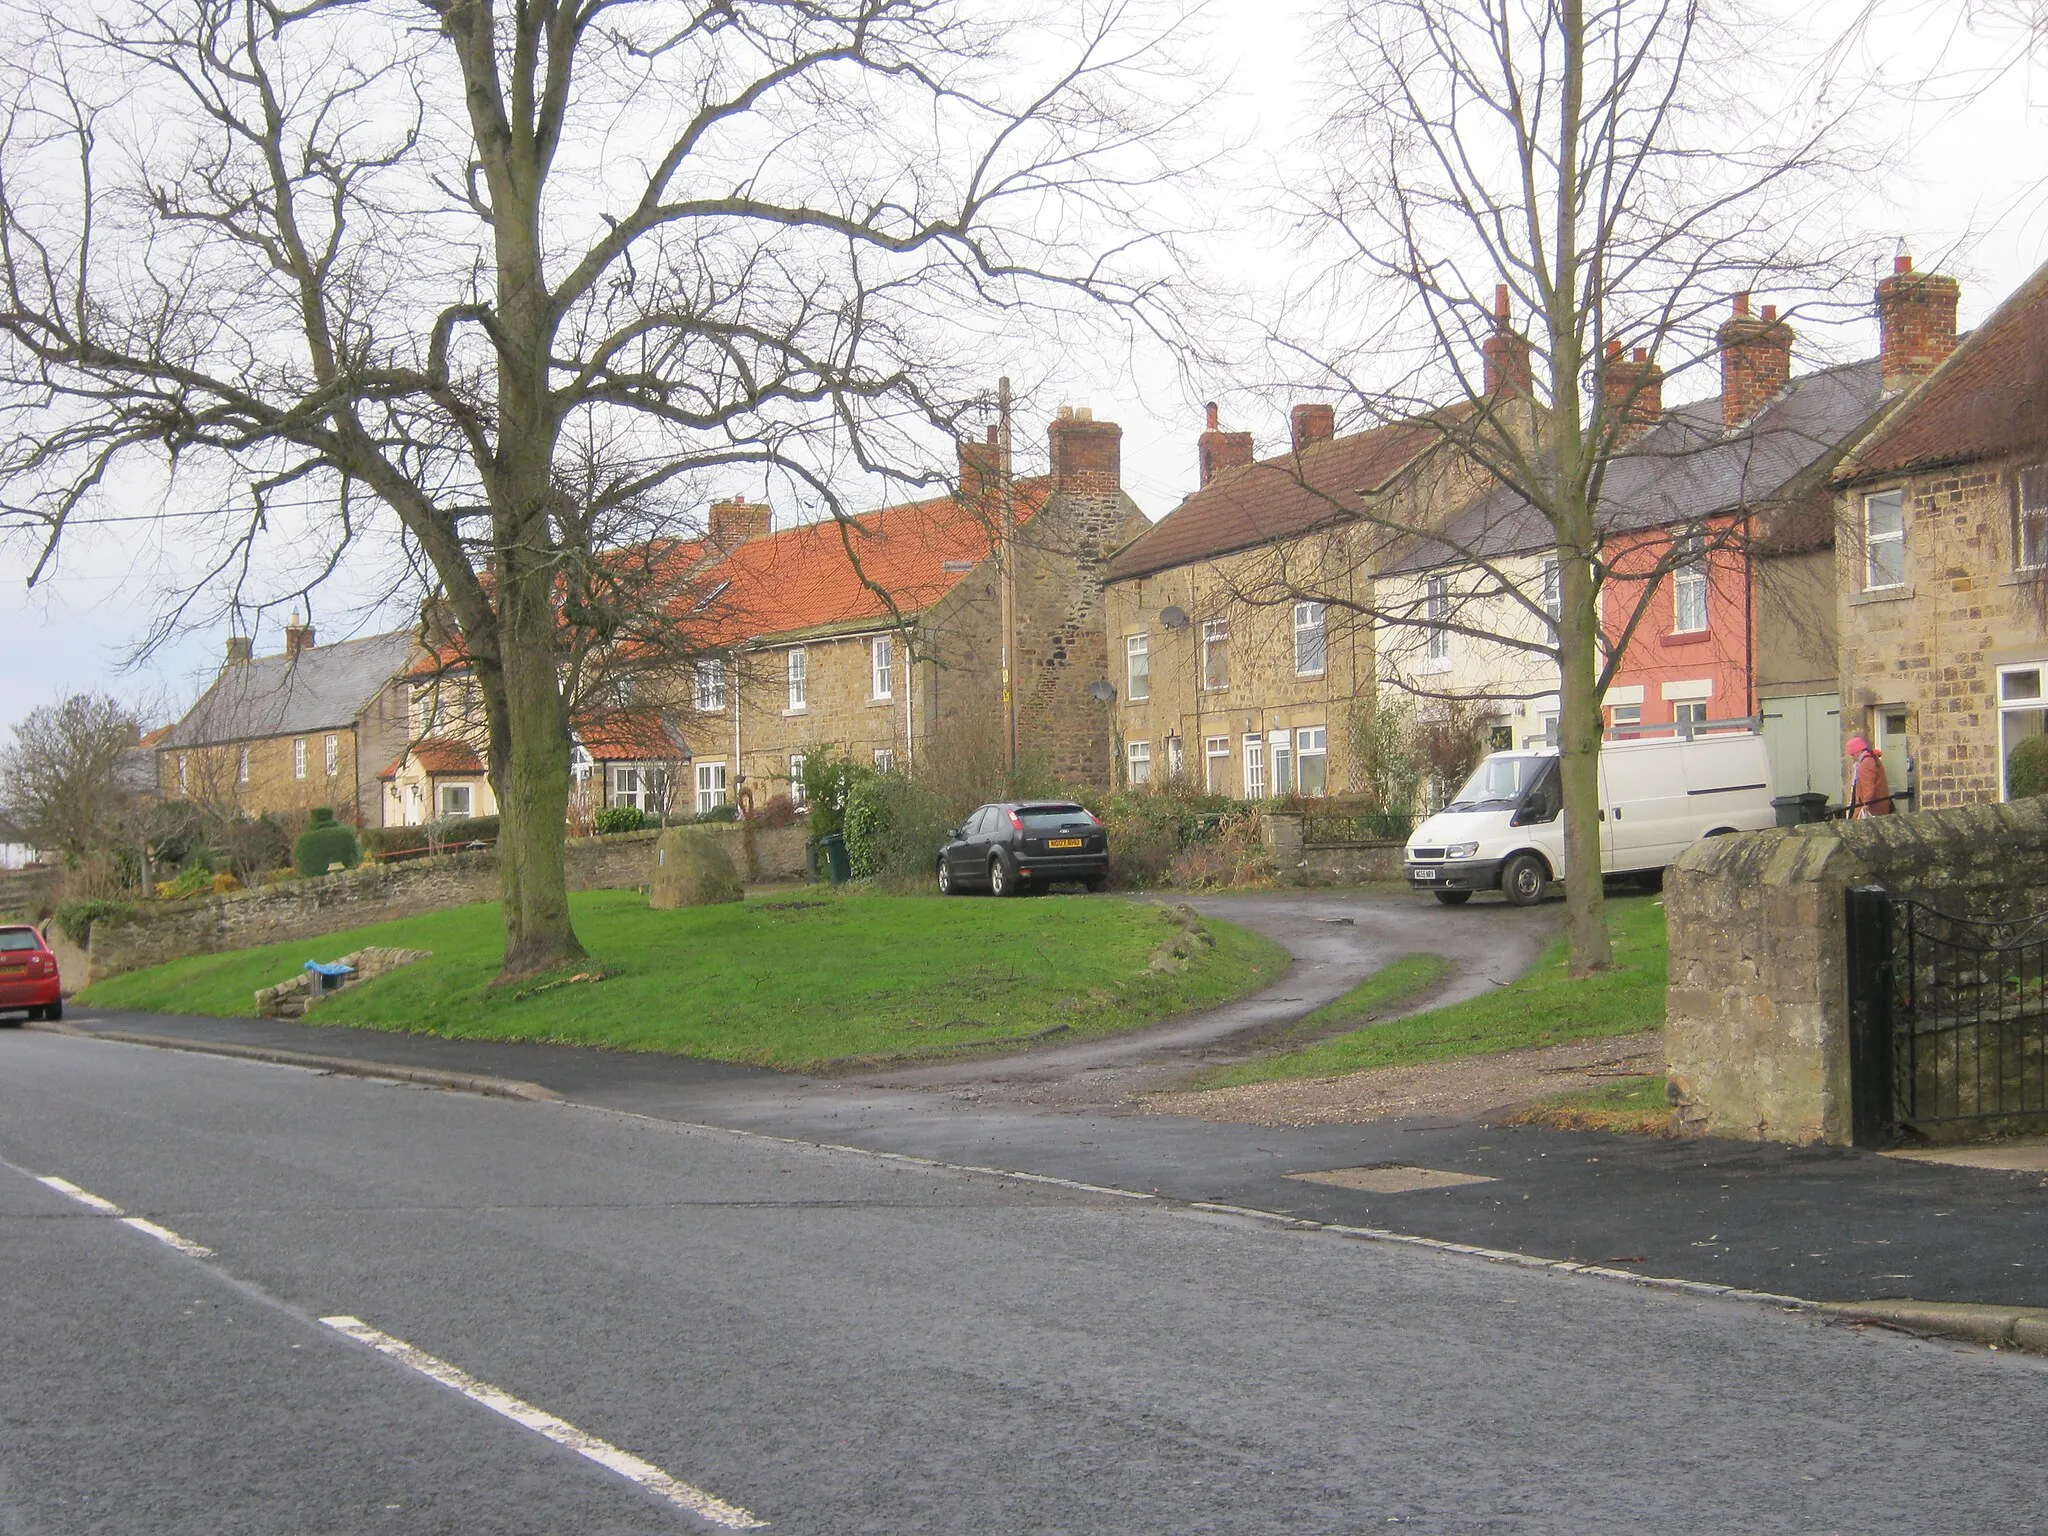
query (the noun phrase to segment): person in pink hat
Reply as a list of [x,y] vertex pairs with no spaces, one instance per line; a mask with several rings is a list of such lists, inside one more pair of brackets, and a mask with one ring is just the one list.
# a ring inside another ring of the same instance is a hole
[[1886,772],[1880,752],[1858,735],[1847,743],[1847,756],[1851,766],[1851,788],[1847,814],[1850,819],[1892,814],[1894,808]]

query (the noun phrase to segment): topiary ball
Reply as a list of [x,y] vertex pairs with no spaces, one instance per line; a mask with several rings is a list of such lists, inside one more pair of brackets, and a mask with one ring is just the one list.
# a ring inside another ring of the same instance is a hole
[[304,876],[324,875],[336,863],[351,868],[360,863],[361,856],[359,844],[353,829],[335,822],[331,809],[322,808],[313,812],[307,829],[299,835],[293,846],[293,864],[297,872]]

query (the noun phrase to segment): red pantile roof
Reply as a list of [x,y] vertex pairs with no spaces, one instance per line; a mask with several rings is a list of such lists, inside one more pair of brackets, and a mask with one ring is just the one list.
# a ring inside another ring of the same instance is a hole
[[416,742],[377,776],[381,780],[394,779],[409,756],[429,777],[450,776],[481,776],[484,772],[483,764],[472,746],[457,737],[429,737]]
[[627,762],[664,761],[682,756],[682,748],[665,726],[659,712],[651,709],[612,711],[578,717],[575,723],[576,736],[591,760],[599,762]]
[[2048,447],[2048,265],[2044,265],[1961,343],[1945,363],[1845,462],[1838,478],[1843,482]]
[[[701,590],[691,638],[708,649],[760,638],[852,627],[893,618],[923,611],[944,596],[997,547],[999,518],[992,499],[963,500],[947,495],[838,520],[829,518],[744,542],[727,555],[703,564],[692,577]],[[1048,478],[1016,481],[1017,515],[1021,526],[1041,511],[1051,490]]]
[[140,748],[154,748],[165,740],[175,728],[175,722],[142,734],[137,744]]
[[1350,515],[1359,507],[1358,492],[1383,485],[1445,437],[1442,428],[1425,422],[1399,422],[1328,440],[1219,474],[1117,553],[1108,566],[1108,581],[1134,578],[1304,534]]

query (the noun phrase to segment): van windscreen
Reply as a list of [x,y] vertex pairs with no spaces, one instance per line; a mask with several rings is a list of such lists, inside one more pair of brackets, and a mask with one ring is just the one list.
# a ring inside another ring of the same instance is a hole
[[1446,811],[1472,811],[1516,805],[1553,759],[1546,756],[1495,755],[1484,760],[1445,806]]

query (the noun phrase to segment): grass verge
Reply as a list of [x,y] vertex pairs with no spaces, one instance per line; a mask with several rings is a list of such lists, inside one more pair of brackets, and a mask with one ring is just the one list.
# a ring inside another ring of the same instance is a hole
[[1622,1078],[1596,1089],[1559,1095],[1499,1116],[1498,1123],[1549,1126],[1557,1129],[1602,1131],[1629,1134],[1669,1136],[1675,1134],[1673,1112],[1667,1096],[1667,1079],[1661,1075]]
[[1342,1033],[1264,1059],[1218,1069],[1197,1082],[1204,1089],[1325,1076],[1630,1033],[1660,1027],[1664,1016],[1667,946],[1661,898],[1608,898],[1607,909],[1615,956],[1613,969],[1577,980],[1567,977],[1565,943],[1555,944],[1526,976],[1488,995]]
[[[311,958],[331,958],[371,943],[426,948],[433,957],[319,1004],[307,1021],[455,1037],[541,1041],[665,1052],[799,1070],[857,1061],[925,1056],[1021,1041],[1049,1031],[1082,1036],[1132,1028],[1221,1002],[1266,984],[1287,965],[1283,949],[1227,922],[1203,922],[1213,939],[1179,969],[1147,970],[1155,950],[1179,933],[1179,919],[1154,904],[1052,897],[1015,901],[803,895],[679,911],[653,911],[637,892],[593,892],[570,897],[574,920],[591,959],[563,975],[509,993],[488,988],[500,960],[503,931],[497,904],[466,907],[297,942],[187,959],[109,979],[79,994],[82,1006],[248,1017],[256,989],[290,978]],[[568,976],[602,974],[596,982],[568,982]]]

